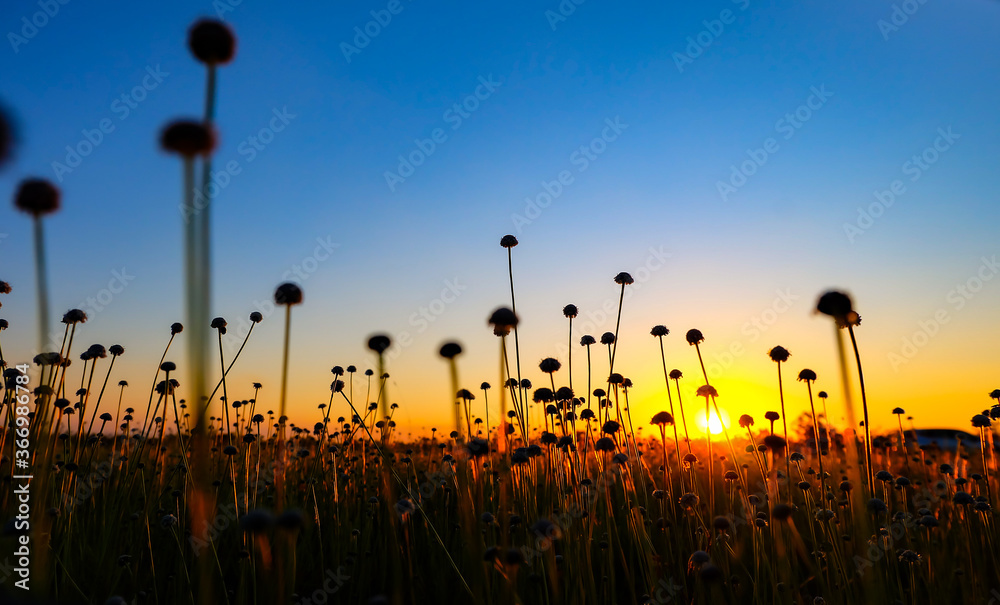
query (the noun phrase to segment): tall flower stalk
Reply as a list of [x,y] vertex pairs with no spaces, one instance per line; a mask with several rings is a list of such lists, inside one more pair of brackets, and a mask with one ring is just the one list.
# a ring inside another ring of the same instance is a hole
[[850,433],[851,446],[848,450],[848,463],[852,465],[857,455],[854,448],[854,432],[856,428],[848,380],[848,373],[840,329],[847,328],[851,341],[856,362],[862,399],[865,435],[864,445],[868,492],[871,498],[875,493],[874,474],[872,466],[872,454],[869,415],[862,366],[856,338],[853,327],[860,324],[861,318],[853,309],[853,302],[847,294],[837,291],[829,291],[819,296],[816,311],[834,318],[835,332],[838,344],[838,352],[845,398],[847,405]]
[[[776,363],[777,367],[779,395],[781,410],[781,417],[783,424],[783,436],[786,443],[790,443],[788,439],[787,418],[783,394],[783,388],[781,368],[781,364],[787,361],[790,356],[788,350],[781,346],[774,346],[768,353],[769,358]],[[786,455],[786,481],[788,485],[787,490],[789,501],[791,504],[792,498],[790,462],[790,457]]]
[[[663,341],[663,337],[669,334],[669,330],[666,326],[660,325],[656,325],[651,330],[651,335],[657,338],[660,350],[662,367],[667,391],[670,410],[669,414],[671,419],[670,424],[672,427],[675,443],[675,447],[678,476],[682,476],[680,457],[679,439],[676,424],[673,419],[675,418],[675,411],[670,390],[669,375],[665,361],[665,354]],[[661,431],[665,430],[660,423]]]
[[[454,409],[454,429],[461,437],[463,433],[462,425],[461,412],[457,399],[457,393],[459,393],[459,382],[456,358],[462,352],[462,348],[457,342],[447,342],[440,348],[439,353],[442,358],[446,359],[449,365],[449,371],[451,382],[451,397],[455,399],[453,407]],[[471,431],[468,438],[472,438]]]
[[813,424],[815,450],[818,461],[821,486],[820,494],[822,507],[826,508],[826,490],[825,475],[823,463],[823,454],[821,444],[821,439],[820,426],[817,417],[812,392],[812,385],[818,377],[812,369],[802,369],[797,377],[799,381],[805,382],[808,393]]
[[[515,236],[508,234],[501,238],[500,245],[507,250],[508,260],[508,271],[511,299],[511,312],[516,315],[516,305],[512,266],[512,248],[518,245],[519,242]],[[515,362],[516,374],[518,382],[518,387],[515,391],[515,395],[525,414],[525,422],[529,421],[527,415],[527,406],[520,385],[522,380],[521,375],[518,332],[516,322],[512,327],[514,334]]]
[[573,389],[572,374],[572,352],[573,332],[572,328],[573,320],[578,314],[578,308],[572,304],[568,304],[563,309],[563,314],[569,320],[568,335],[568,345],[567,349],[568,361],[568,378],[569,388]]
[[45,251],[43,217],[57,212],[61,205],[61,192],[47,180],[32,178],[21,182],[16,193],[14,203],[16,208],[32,217],[33,227],[38,314],[38,350],[43,353],[48,347],[50,314],[46,256]]

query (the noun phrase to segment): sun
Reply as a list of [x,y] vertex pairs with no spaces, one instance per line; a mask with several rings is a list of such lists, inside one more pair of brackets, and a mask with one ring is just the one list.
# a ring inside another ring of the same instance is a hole
[[706,417],[701,416],[698,421],[698,425],[704,433],[707,427],[709,433],[713,435],[721,434],[729,422],[728,414],[723,410],[721,420],[714,410],[712,410],[706,423]]

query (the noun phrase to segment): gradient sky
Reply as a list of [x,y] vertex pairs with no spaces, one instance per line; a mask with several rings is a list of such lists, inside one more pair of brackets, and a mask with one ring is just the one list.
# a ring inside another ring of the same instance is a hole
[[[463,343],[462,387],[498,382],[498,344],[484,320],[496,306],[509,303],[506,256],[497,242],[507,232],[521,239],[514,253],[523,373],[541,386],[537,361],[551,355],[564,361],[557,387],[567,381],[565,303],[580,306],[574,341],[574,387],[586,384],[581,334],[613,330],[618,291],[612,276],[627,270],[637,279],[624,305],[616,369],[633,379],[632,410],[639,425],[666,405],[659,351],[649,327],[665,323],[667,364],[685,371],[685,404],[703,381],[683,332],[695,326],[707,335],[703,350],[727,414],[762,413],[778,406],[775,367],[765,353],[779,343],[793,352],[785,374],[790,417],[809,409],[804,387],[793,379],[803,366],[816,370],[835,418],[843,412],[831,322],[812,313],[817,295],[830,286],[850,290],[864,321],[858,330],[874,426],[893,427],[892,407],[903,406],[919,426],[970,427],[970,417],[990,404],[987,393],[998,386],[999,219],[994,180],[1000,146],[999,3],[985,0],[827,3],[725,1],[659,4],[589,0],[579,4],[549,2],[398,4],[400,11],[356,52],[347,48],[388,1],[337,3],[172,2],[123,6],[112,2],[69,2],[28,38],[22,30],[40,9],[35,1],[9,0],[0,19],[0,101],[20,124],[17,160],[0,174],[0,196],[10,199],[20,179],[37,175],[58,182],[65,208],[47,222],[54,314],[79,306],[91,314],[78,343],[123,344],[127,350],[113,377],[133,384],[125,400],[139,408],[173,321],[182,321],[180,162],[156,148],[157,133],[168,120],[200,114],[205,73],[184,46],[188,24],[221,8],[240,39],[236,59],[219,74],[217,169],[232,161],[240,169],[221,189],[214,207],[214,313],[230,320],[230,357],[244,318],[300,267],[306,304],[293,310],[292,421],[311,426],[317,404],[328,400],[331,365],[373,366],[365,338],[379,330],[407,343],[390,362],[390,399],[401,404],[397,420],[410,430],[451,426],[450,386],[437,347],[448,338]],[[6,204],[0,208],[0,277],[14,286],[0,313],[12,323],[2,338],[8,360],[30,359],[36,348],[30,221]],[[283,322],[278,312],[259,325],[230,380],[230,399],[248,398],[252,380],[264,383],[260,406],[277,407]],[[55,168],[103,119],[115,128],[69,173]],[[390,187],[385,176],[436,133],[439,142],[412,175]],[[100,296],[117,270],[133,279],[100,310],[86,300]],[[896,200],[871,220],[858,215],[898,181]],[[537,216],[528,203],[563,176],[567,184]],[[594,382],[607,378],[607,351],[594,347]],[[286,115],[281,132],[266,133],[276,112]],[[318,241],[335,250],[317,261]],[[744,161],[749,177],[731,180]],[[349,415],[342,400],[334,415]]]

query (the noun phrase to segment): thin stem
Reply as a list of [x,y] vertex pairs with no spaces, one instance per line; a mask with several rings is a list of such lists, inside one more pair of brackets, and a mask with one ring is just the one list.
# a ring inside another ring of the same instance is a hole
[[229,438],[230,444],[232,444],[232,435],[228,409],[230,404],[227,393],[226,380],[225,375],[227,371],[224,361],[224,356],[222,340],[222,330],[217,330],[218,334],[218,338],[220,362],[220,367],[223,374],[221,381],[223,390],[223,404],[225,419],[227,430],[227,435]]
[[46,341],[48,337],[50,316],[47,277],[47,266],[45,252],[43,223],[41,216],[36,215],[33,221],[34,225],[34,248],[36,264],[36,280],[39,314],[38,328],[39,332],[39,352],[45,351]]
[[852,325],[848,323],[848,330],[855,356],[859,377],[859,383],[861,391],[864,418],[865,434],[865,445],[866,463],[870,493],[874,494],[874,481],[872,469],[872,462],[871,441],[868,410],[863,373],[858,346]]
[[286,408],[287,383],[289,360],[290,334],[291,309],[291,305],[286,305],[285,324],[285,331],[283,349],[282,376],[280,403],[280,416],[285,416]]
[[783,395],[783,390],[781,368],[781,361],[776,361],[777,367],[779,387],[779,396],[781,407],[781,413],[783,425],[783,432],[786,445],[785,460],[786,458],[786,479],[789,502],[791,504],[793,498],[791,484],[790,459],[787,450],[790,446],[790,442],[788,441],[787,420]]
[[618,311],[615,330],[615,339],[612,347],[609,374],[613,372],[614,362],[619,336],[620,322],[625,288],[626,284],[622,283]]
[[[523,405],[523,397],[520,396],[521,390],[521,371],[519,353],[518,328],[516,324],[513,326],[515,345],[515,363],[518,381],[518,386],[517,390],[518,398]],[[514,286],[512,268],[512,257],[511,248],[507,248],[508,254],[508,267],[511,297],[511,310],[516,315],[516,305],[514,291]],[[527,422],[527,407],[525,404],[523,407],[526,417],[524,422]],[[525,438],[527,441],[527,434]]]

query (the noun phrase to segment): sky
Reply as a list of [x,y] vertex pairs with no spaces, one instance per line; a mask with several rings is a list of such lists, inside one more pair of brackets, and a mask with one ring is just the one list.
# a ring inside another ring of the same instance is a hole
[[[586,391],[587,363],[580,336],[615,330],[620,290],[612,278],[622,270],[636,278],[623,300],[615,369],[634,381],[629,407],[638,426],[668,405],[654,324],[667,325],[666,366],[683,370],[683,404],[703,409],[693,393],[704,381],[686,330],[703,330],[705,363],[725,416],[778,410],[777,371],[766,352],[779,343],[793,353],[782,374],[790,419],[810,409],[805,387],[793,380],[802,367],[816,370],[833,419],[845,417],[832,322],[813,313],[818,294],[831,287],[849,291],[863,320],[857,331],[873,427],[892,430],[898,405],[920,426],[970,428],[970,417],[991,405],[987,393],[1000,386],[997,359],[1000,240],[994,176],[1000,145],[999,2],[980,0],[847,1],[833,4],[739,0],[662,4],[592,1],[427,4],[406,0],[336,3],[255,3],[230,0],[141,4],[8,0],[0,17],[0,103],[18,124],[17,159],[0,173],[0,197],[11,199],[21,178],[43,177],[61,187],[64,208],[46,221],[54,323],[73,306],[89,312],[77,342],[126,346],[111,379],[130,381],[125,402],[141,409],[173,321],[183,321],[181,163],[157,147],[159,130],[170,120],[201,114],[206,74],[185,48],[186,28],[199,17],[221,17],[238,35],[236,58],[219,72],[213,247],[214,315],[230,322],[224,350],[232,358],[254,309],[265,313],[228,380],[230,400],[250,398],[254,380],[263,383],[258,406],[277,408],[284,320],[269,302],[278,283],[297,280],[306,298],[292,313],[290,388],[292,422],[311,427],[330,394],[331,366],[375,367],[366,339],[378,331],[393,336],[388,393],[404,433],[451,427],[452,407],[447,365],[436,354],[443,341],[461,342],[460,384],[477,393],[475,414],[484,415],[481,381],[499,384],[499,342],[485,322],[493,308],[511,303],[503,234],[518,236],[513,262],[523,376],[542,386],[538,362],[548,356],[563,361],[555,386],[568,385],[570,339],[575,391]],[[0,278],[13,286],[0,312],[12,325],[0,336],[7,359],[26,361],[37,352],[35,286],[30,219],[3,203],[0,207]],[[592,348],[592,386],[607,378],[607,350]],[[580,308],[571,339],[561,308],[570,302]],[[184,348],[170,351],[184,384]],[[353,389],[361,403],[365,377],[359,372]],[[350,415],[345,401],[338,400],[333,415]],[[497,389],[488,402],[496,415]]]

